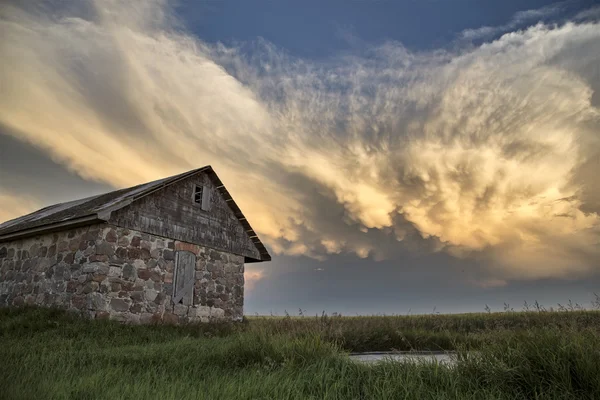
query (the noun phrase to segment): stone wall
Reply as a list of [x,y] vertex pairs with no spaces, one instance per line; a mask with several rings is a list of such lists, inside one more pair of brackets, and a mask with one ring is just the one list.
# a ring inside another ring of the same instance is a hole
[[[244,257],[174,240],[164,238],[106,224],[101,224],[0,244],[0,306],[38,305],[59,307],[79,312],[93,318],[109,318],[132,323],[166,322],[171,323],[196,322],[206,322],[219,319],[240,320],[243,314]],[[192,305],[172,304],[172,293],[175,252],[180,250],[191,251],[196,255],[196,278]]]

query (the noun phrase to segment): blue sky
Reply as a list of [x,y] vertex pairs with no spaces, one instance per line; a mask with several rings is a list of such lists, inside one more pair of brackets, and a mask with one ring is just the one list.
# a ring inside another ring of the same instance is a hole
[[497,27],[509,23],[517,13],[529,10],[542,10],[541,14],[525,18],[515,27],[524,28],[539,21],[558,21],[566,19],[580,11],[593,6],[593,1],[567,1],[558,3],[546,0],[509,0],[505,1],[449,0],[399,0],[395,1],[385,0],[276,1],[270,0],[242,1],[224,0],[182,1],[177,8],[177,12],[193,32],[204,40],[212,42],[245,42],[263,38],[295,56],[306,58],[325,58],[336,52],[350,50],[355,47],[376,45],[386,41],[398,41],[411,50],[433,49],[448,46],[466,29],[475,29],[485,26]]
[[0,72],[0,84],[8,93],[0,99],[0,222],[50,204],[137,184],[211,163],[273,255],[273,262],[246,266],[246,313],[329,312],[372,314],[482,311],[486,304],[499,311],[505,302],[516,308],[537,300],[548,306],[571,301],[588,304],[600,287],[600,185],[596,178],[600,157],[600,7],[591,0],[560,1],[265,1],[63,1],[33,5],[16,2],[0,5],[0,33],[12,39],[0,48],[0,57],[8,63]]

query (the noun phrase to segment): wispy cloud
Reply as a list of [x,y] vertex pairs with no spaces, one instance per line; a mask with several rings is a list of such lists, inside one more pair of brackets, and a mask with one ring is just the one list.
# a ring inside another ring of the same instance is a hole
[[[262,238],[277,253],[312,256],[321,259],[332,253],[353,252],[362,257],[390,258],[401,244],[422,251],[448,251],[456,256],[484,258],[492,282],[514,279],[581,276],[593,272],[599,257],[600,224],[589,164],[599,151],[600,110],[591,102],[599,83],[593,79],[600,57],[600,24],[571,22],[560,27],[535,26],[474,48],[414,54],[397,43],[388,43],[360,54],[339,56],[322,63],[293,58],[263,40],[237,48],[206,44],[175,25],[164,2],[93,2],[84,10],[55,15],[4,5],[0,6],[1,68],[0,122],[20,139],[39,147],[82,176],[122,187],[207,164],[214,166]],[[534,18],[532,12],[514,18]]]
[[522,28],[529,24],[543,22],[547,19],[555,16],[561,13],[569,3],[574,1],[568,0],[549,5],[538,9],[532,9],[516,12],[509,22],[503,25],[495,26],[485,26],[473,29],[465,29],[460,35],[462,39],[470,40],[487,39],[500,34],[512,31],[518,28]]
[[575,15],[576,16],[572,19],[575,21],[582,22],[591,22],[600,20],[600,6],[596,6],[591,8],[581,11]]

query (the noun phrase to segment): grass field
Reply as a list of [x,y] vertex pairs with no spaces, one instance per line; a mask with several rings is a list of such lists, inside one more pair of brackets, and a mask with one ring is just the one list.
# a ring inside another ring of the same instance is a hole
[[[0,310],[0,398],[7,399],[589,399],[600,398],[600,311],[513,312],[484,314],[369,317],[315,317],[249,318],[242,323],[176,327],[170,326],[128,326],[108,321],[86,321],[58,310],[27,308]],[[460,358],[454,367],[421,363],[384,362],[373,365],[360,364],[348,359],[348,351],[401,350],[457,350]]]

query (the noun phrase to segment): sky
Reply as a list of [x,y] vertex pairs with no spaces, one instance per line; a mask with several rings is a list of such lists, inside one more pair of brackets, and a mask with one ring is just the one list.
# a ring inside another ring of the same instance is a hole
[[536,301],[548,307],[573,301],[588,307],[600,289],[600,55],[600,5],[588,0],[547,1],[403,0],[253,1],[213,0],[191,1],[60,0],[41,2],[3,1],[0,11],[0,222],[49,205],[150,181],[209,164],[213,166],[274,258],[272,262],[246,265],[246,314],[402,314],[474,312],[523,307]]

